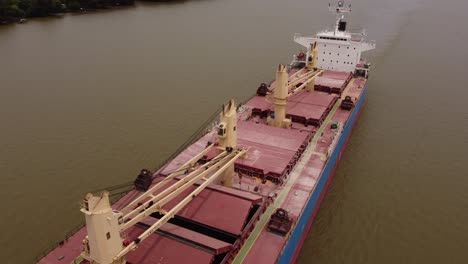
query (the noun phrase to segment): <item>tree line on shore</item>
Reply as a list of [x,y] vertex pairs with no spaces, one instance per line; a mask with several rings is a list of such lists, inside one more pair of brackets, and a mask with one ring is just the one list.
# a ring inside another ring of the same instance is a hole
[[135,0],[0,0],[0,22],[11,22],[15,20],[27,17],[37,17],[66,12],[71,12],[89,9],[98,9],[120,5],[133,5]]

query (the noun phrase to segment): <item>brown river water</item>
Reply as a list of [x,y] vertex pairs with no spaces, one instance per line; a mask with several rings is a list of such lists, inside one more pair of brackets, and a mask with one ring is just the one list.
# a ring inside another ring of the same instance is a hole
[[[195,0],[173,3],[138,3],[135,7],[80,15],[67,15],[63,18],[32,19],[26,24],[0,27],[0,208],[1,215],[0,258],[2,263],[29,263],[43,248],[62,239],[67,231],[83,220],[78,203],[86,192],[133,180],[141,168],[152,168],[174,151],[227,99],[244,100],[254,93],[259,83],[272,80],[277,63],[289,63],[292,54],[301,49],[292,40],[293,33],[299,32],[311,34],[334,22],[334,17],[327,12],[327,1],[285,0]],[[368,55],[375,65],[369,81],[367,103],[299,258],[300,263],[468,263],[468,136],[468,72],[466,67],[468,59],[467,0],[353,0],[354,12],[349,21],[352,29],[366,28],[370,38],[377,41],[378,48]]]

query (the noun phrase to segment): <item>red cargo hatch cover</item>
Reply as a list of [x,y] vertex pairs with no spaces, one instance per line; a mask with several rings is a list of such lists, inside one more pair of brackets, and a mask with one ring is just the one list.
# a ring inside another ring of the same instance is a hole
[[[177,214],[177,216],[183,217],[202,224],[222,230],[235,235],[241,235],[243,227],[252,206],[252,202],[232,195],[207,188],[204,190]],[[172,208],[197,187],[198,186],[191,186],[162,208],[169,211]],[[171,181],[175,182],[176,180]]]
[[[185,244],[164,236],[152,233],[144,242],[139,244],[138,248],[126,255],[127,263],[138,264],[165,264],[182,263],[205,264],[212,263],[214,256],[210,253]],[[130,239],[134,239],[145,230],[137,227],[130,228],[128,233]]]

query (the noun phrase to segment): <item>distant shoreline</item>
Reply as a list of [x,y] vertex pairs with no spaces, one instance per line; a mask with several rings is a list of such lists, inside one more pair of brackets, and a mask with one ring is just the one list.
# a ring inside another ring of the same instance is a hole
[[[77,14],[92,12],[97,12],[106,10],[117,9],[128,7],[135,6],[135,0],[114,0],[106,1],[106,4],[94,4],[93,6],[87,5],[85,0],[63,0],[61,1],[70,3],[69,5],[63,4],[59,6],[43,7],[45,6],[37,7],[29,6],[24,12],[19,6],[11,7],[12,6],[4,7],[0,6],[0,25],[7,25],[15,23],[21,24],[26,22],[30,19],[44,17],[53,17],[62,18],[66,13]],[[25,2],[29,0],[21,0]]]

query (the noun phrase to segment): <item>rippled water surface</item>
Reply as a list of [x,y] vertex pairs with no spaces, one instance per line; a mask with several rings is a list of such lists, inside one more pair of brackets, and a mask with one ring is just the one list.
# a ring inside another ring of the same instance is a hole
[[[174,3],[140,3],[131,8],[81,15],[68,15],[61,19],[33,19],[26,24],[0,27],[0,127],[1,217],[0,256],[4,263],[27,263],[45,247],[63,237],[65,232],[82,220],[78,203],[85,192],[132,180],[141,168],[154,166],[174,151],[223,102],[232,97],[243,101],[254,92],[259,83],[273,79],[275,64],[288,62],[299,48],[292,40],[293,33],[299,32],[312,34],[335,20],[327,13],[327,1],[285,0],[194,0]],[[375,66],[370,78],[367,104],[355,129],[339,168],[301,253],[298,263],[465,263],[468,258],[468,166],[466,161],[468,144],[468,111],[464,103],[468,99],[466,63],[467,59],[466,0],[404,0],[388,1],[355,0],[351,27],[357,29],[365,27],[370,37],[378,42],[378,49],[369,55]]]

